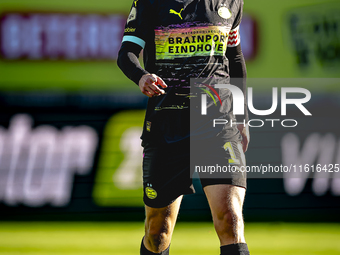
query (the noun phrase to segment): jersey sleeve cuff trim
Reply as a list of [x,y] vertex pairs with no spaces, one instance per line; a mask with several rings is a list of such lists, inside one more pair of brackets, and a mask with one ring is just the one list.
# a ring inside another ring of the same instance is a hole
[[145,41],[135,36],[124,36],[122,42],[122,43],[125,42],[131,42],[136,44],[140,46],[144,49],[146,43],[145,42]]

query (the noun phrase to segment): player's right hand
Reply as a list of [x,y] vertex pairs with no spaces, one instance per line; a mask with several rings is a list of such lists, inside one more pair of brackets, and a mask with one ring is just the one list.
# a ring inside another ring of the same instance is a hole
[[161,78],[154,74],[146,74],[142,76],[139,82],[139,87],[142,93],[147,96],[149,97],[158,96],[166,93],[165,92],[165,91],[158,86],[161,86],[162,88],[166,88],[167,86],[163,80]]
[[246,152],[247,151],[250,139],[249,126],[249,125],[244,126],[243,124],[238,124],[237,127],[242,137],[242,142],[241,140],[243,151],[244,152]]

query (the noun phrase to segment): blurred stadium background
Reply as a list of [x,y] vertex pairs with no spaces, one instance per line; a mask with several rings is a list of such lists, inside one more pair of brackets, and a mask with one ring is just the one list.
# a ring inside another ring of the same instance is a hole
[[[0,254],[137,254],[143,231],[144,210],[142,201],[140,132],[147,99],[139,91],[118,69],[116,60],[126,20],[132,1],[103,0],[91,1],[69,0],[50,1],[36,0],[0,0]],[[241,26],[242,46],[247,62],[249,85],[254,88],[254,105],[260,109],[268,109],[272,102],[268,100],[272,87],[291,86],[303,87],[312,91],[312,100],[306,105],[313,114],[313,119],[304,118],[297,109],[290,109],[289,118],[299,119],[300,125],[293,129],[264,127],[260,129],[252,128],[251,144],[247,153],[248,165],[292,163],[329,164],[340,163],[340,93],[340,2],[325,0],[292,0],[280,1],[258,0],[245,2],[245,14]],[[287,177],[276,179],[250,179],[244,212],[247,238],[252,254],[340,254],[340,173],[334,173],[323,180],[310,175],[302,176],[298,183],[291,183]],[[172,250],[173,254],[218,254],[218,242],[212,226],[210,213],[199,183],[195,180],[197,193],[184,199],[174,237]],[[286,159],[291,150],[298,152],[295,159]],[[279,119],[281,114],[276,112],[269,117]]]

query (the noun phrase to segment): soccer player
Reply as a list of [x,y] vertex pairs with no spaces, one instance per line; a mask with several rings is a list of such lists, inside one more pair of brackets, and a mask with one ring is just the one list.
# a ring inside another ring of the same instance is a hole
[[[193,135],[190,129],[190,101],[193,97],[190,91],[190,78],[202,78],[207,87],[215,92],[222,104],[217,110],[223,118],[237,121],[237,125],[226,125],[214,135],[212,140],[217,141],[219,154],[217,158],[222,160],[226,165],[231,162],[238,167],[245,165],[244,155],[249,141],[249,133],[246,125],[240,123],[247,119],[247,114],[234,116],[232,108],[232,97],[230,93],[214,87],[213,79],[237,85],[245,94],[245,82],[246,72],[245,63],[241,49],[239,27],[242,18],[243,0],[134,0],[125,28],[125,31],[117,63],[125,75],[138,85],[142,93],[149,97],[142,137],[142,144],[144,148],[143,169],[144,200],[146,213],[145,234],[142,240],[140,255],[168,254],[172,235],[183,195],[194,193],[190,173],[190,139]],[[215,228],[220,241],[221,255],[245,255],[249,252],[244,236],[244,227],[242,211],[246,188],[246,176],[242,173],[238,172],[227,178],[200,178],[201,183],[210,207]],[[144,68],[139,64],[138,57],[143,49]],[[209,151],[203,139],[202,158]]]

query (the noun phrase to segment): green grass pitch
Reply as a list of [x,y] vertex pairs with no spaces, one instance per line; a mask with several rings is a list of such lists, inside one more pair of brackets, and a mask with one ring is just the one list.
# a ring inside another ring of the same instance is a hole
[[[139,246],[143,232],[143,223],[76,223],[18,222],[1,222],[0,227],[0,255],[6,254],[15,255],[19,254],[52,255],[56,254],[71,255],[89,254],[94,255],[139,255]],[[328,224],[276,223],[246,223],[246,238],[252,255],[266,255],[273,254],[277,255],[290,254],[303,255],[340,254],[340,224]],[[172,242],[171,255],[219,255],[219,243],[211,223],[186,223],[180,222],[176,227]]]

